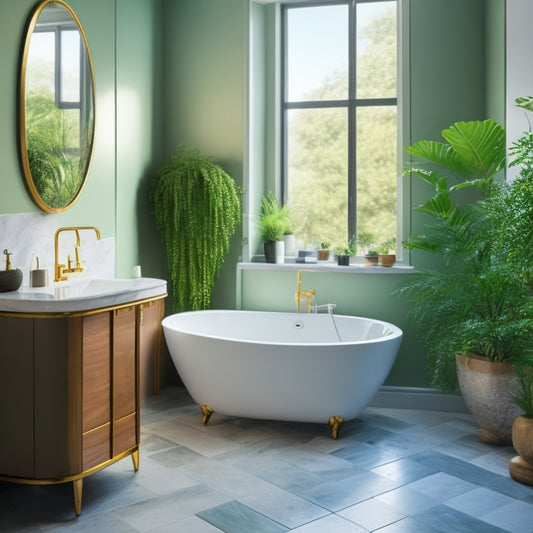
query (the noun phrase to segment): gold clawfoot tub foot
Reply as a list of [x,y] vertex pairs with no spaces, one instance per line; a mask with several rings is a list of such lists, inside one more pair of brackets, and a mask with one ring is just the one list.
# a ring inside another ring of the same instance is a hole
[[204,426],[207,425],[210,418],[213,413],[213,409],[209,406],[204,404],[200,404],[199,406],[201,411],[203,415],[202,423]]
[[338,435],[341,427],[345,420],[341,417],[339,416],[334,416],[329,419],[329,425],[331,426],[332,430],[332,437],[335,441],[338,437]]

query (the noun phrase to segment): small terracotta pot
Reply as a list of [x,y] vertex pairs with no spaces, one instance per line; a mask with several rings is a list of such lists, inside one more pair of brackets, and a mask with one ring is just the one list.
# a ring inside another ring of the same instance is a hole
[[396,259],[396,255],[394,254],[379,254],[378,259],[379,257],[379,265],[383,266],[384,267],[392,267],[394,264]]
[[326,261],[329,259],[330,251],[331,250],[325,249],[318,249],[317,252],[317,260],[322,261]]
[[509,471],[512,478],[519,482],[529,485],[533,485],[533,418],[529,418],[525,416],[518,416],[515,420],[512,427],[512,439],[513,445],[519,456],[512,458],[509,462]]
[[379,258],[378,254],[366,254],[364,260],[365,258],[365,265],[370,266],[377,266]]

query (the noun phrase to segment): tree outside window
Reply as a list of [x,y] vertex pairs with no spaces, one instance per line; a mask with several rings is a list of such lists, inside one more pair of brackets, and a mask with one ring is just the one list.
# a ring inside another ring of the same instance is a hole
[[305,244],[315,244],[325,240],[340,244],[356,234],[371,234],[376,244],[395,239],[397,229],[397,1],[391,0],[368,2],[350,0],[340,4],[310,6],[286,5],[283,11],[284,60],[283,109],[284,196],[291,209],[296,233]]

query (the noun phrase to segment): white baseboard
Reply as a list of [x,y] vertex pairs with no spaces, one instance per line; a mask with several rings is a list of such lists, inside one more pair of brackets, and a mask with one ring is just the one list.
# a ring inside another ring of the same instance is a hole
[[404,387],[382,386],[369,405],[373,407],[377,407],[407,409],[419,409],[448,412],[470,413],[461,395],[445,394],[434,389],[424,388]]

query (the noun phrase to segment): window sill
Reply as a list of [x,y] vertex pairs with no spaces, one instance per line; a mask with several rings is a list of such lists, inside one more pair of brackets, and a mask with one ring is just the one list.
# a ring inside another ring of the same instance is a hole
[[340,266],[334,261],[323,261],[311,263],[296,263],[294,258],[286,258],[286,262],[282,264],[267,263],[263,261],[245,262],[241,262],[237,264],[238,270],[266,270],[281,271],[285,270],[290,271],[307,270],[356,274],[376,274],[380,275],[395,274],[406,274],[414,272],[414,267],[399,262],[391,267],[373,266],[368,266],[363,263],[356,262],[352,263],[348,266]]

